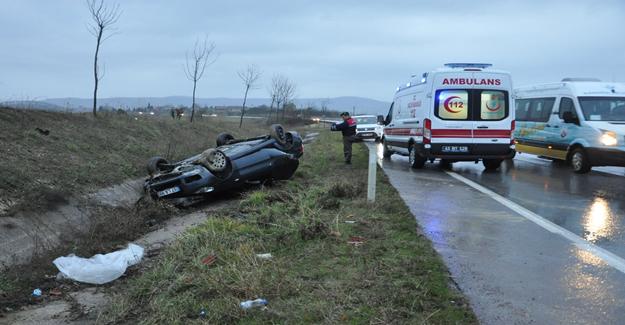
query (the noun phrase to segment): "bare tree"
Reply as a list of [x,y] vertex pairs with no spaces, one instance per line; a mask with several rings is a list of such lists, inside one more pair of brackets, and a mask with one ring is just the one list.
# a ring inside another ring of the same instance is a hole
[[286,119],[285,118],[287,106],[289,104],[293,101],[295,95],[296,87],[294,83],[287,78],[284,78],[282,81],[281,92],[281,96],[282,100],[281,101],[283,106],[282,109],[282,120]]
[[242,80],[245,87],[245,91],[243,103],[241,112],[240,123],[239,128],[241,128],[245,111],[247,97],[250,89],[255,89],[256,83],[260,77],[261,73],[255,65],[248,65],[247,70],[239,71],[238,74],[239,78]]
[[282,89],[284,82],[282,81],[286,78],[283,76],[278,74],[273,76],[271,81],[271,85],[269,89],[270,95],[272,99],[269,116],[270,116],[273,111],[273,105],[276,104],[276,121],[278,118],[278,114],[282,97]]
[[94,82],[93,105],[93,115],[96,116],[97,112],[97,96],[99,81],[104,77],[104,71],[101,71],[98,63],[98,57],[101,44],[115,33],[105,34],[109,31],[115,30],[112,27],[118,20],[121,14],[119,4],[115,4],[108,6],[104,4],[104,0],[87,0],[87,5],[91,15],[92,23],[88,28],[90,33],[96,38],[96,45],[93,68],[94,72]]
[[186,52],[186,59],[185,72],[188,79],[193,82],[192,109],[190,122],[193,122],[195,113],[195,104],[197,83],[202,77],[205,71],[205,68],[215,62],[217,58],[215,56],[209,61],[215,49],[215,43],[208,43],[206,37],[202,43],[197,39],[192,53]]

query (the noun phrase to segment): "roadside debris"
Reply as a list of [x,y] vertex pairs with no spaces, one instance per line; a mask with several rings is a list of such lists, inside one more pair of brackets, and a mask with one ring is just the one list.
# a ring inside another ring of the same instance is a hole
[[50,296],[60,296],[62,295],[62,291],[58,288],[53,288],[55,289],[51,289],[49,293]]
[[245,301],[240,303],[240,307],[245,310],[251,309],[252,308],[266,306],[268,303],[269,302],[265,299],[260,298],[255,300],[251,300]]
[[263,259],[268,260],[273,258],[271,257],[273,257],[271,253],[265,253],[261,254],[256,254],[256,257],[260,259]]
[[199,317],[201,318],[205,318],[207,314],[206,310],[203,308],[202,308],[199,313]]
[[53,262],[63,276],[76,281],[93,284],[102,284],[110,282],[118,278],[123,275],[128,267],[139,263],[143,257],[144,251],[142,247],[135,244],[129,244],[127,248],[103,255],[98,253],[90,258],[77,257],[73,254],[55,259]]
[[345,221],[344,222],[344,223],[349,224],[354,224],[357,222],[353,220],[347,220]]
[[366,238],[358,236],[351,236],[348,241],[347,243],[355,246],[359,246],[365,243],[366,242]]
[[217,256],[215,255],[209,255],[203,259],[201,260],[202,264],[209,266],[213,264],[214,264],[217,259]]
[[36,298],[41,297],[42,293],[42,290],[38,288],[37,288],[33,290],[32,295],[32,296]]

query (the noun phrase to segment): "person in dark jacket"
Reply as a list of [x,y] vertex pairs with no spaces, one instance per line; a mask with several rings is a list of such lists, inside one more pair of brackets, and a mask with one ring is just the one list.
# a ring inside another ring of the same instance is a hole
[[340,114],[340,115],[344,122],[337,124],[332,124],[331,129],[333,131],[342,131],[345,163],[347,164],[351,164],[352,148],[352,143],[357,140],[356,135],[356,131],[357,123],[355,119],[351,118],[349,112],[344,112]]

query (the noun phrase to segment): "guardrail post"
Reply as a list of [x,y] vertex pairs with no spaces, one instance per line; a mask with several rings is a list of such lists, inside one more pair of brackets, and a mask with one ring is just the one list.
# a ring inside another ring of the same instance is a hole
[[368,174],[368,181],[367,200],[372,203],[375,202],[376,188],[377,161],[377,151],[373,148],[369,148]]

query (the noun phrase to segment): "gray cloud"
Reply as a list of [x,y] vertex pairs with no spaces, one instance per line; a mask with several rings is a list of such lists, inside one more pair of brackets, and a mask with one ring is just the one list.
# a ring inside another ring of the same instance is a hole
[[[405,81],[410,75],[435,68],[446,62],[461,61],[492,62],[498,68],[511,71],[516,84],[554,81],[566,76],[593,76],[608,80],[625,80],[625,64],[622,59],[625,47],[619,32],[625,29],[625,5],[619,1],[364,1],[157,1],[122,1],[123,14],[117,26],[120,31],[103,45],[102,58],[106,66],[106,75],[101,86],[101,96],[151,96],[188,95],[190,86],[183,73],[185,51],[192,46],[196,38],[205,35],[216,43],[220,58],[207,71],[199,86],[199,95],[203,97],[240,97],[242,90],[235,72],[253,62],[264,71],[263,83],[267,84],[273,73],[283,73],[296,82],[300,97],[365,96],[389,101],[396,85]],[[71,0],[49,1],[7,1],[0,15],[0,99],[76,96],[89,97],[91,89],[91,58],[95,41],[85,28],[89,18],[84,2]],[[260,87],[253,96],[266,97],[265,87]]]

